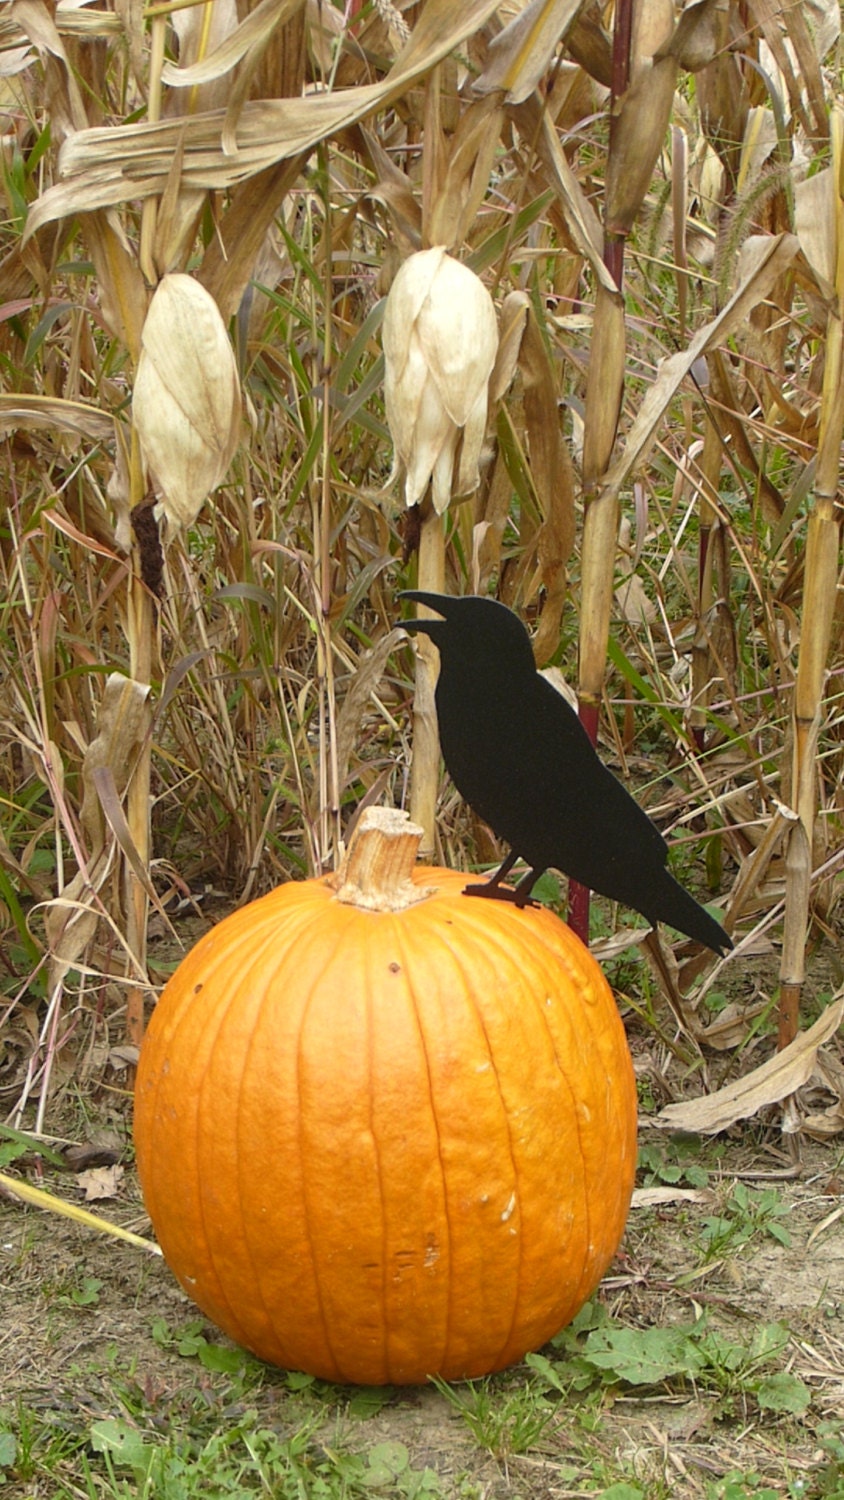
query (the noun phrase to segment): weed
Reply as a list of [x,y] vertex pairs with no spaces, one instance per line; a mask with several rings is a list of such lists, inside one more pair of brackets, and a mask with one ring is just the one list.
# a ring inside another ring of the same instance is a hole
[[196,1358],[206,1370],[233,1376],[245,1375],[250,1371],[257,1375],[262,1369],[261,1364],[241,1348],[209,1341],[202,1330],[207,1327],[201,1319],[192,1319],[177,1332],[171,1332],[165,1320],[159,1317],[153,1320],[151,1331],[154,1342],[163,1349],[169,1349],[187,1359]]
[[[212,1494],[215,1500],[242,1500],[261,1493],[279,1500],[351,1500],[377,1493],[401,1500],[420,1500],[441,1495],[437,1477],[430,1469],[416,1470],[411,1466],[407,1449],[398,1441],[378,1444],[362,1454],[316,1443],[314,1422],[304,1424],[284,1439],[270,1429],[257,1427],[255,1413],[248,1413],[239,1423],[199,1444],[188,1437],[171,1437],[165,1442],[156,1441],[125,1422],[108,1419],[94,1423],[90,1430],[90,1448],[100,1457],[114,1500],[167,1496],[169,1500],[192,1500]],[[130,1470],[131,1480],[122,1476]]]
[[69,1285],[66,1291],[58,1292],[54,1301],[59,1305],[82,1308],[93,1307],[99,1303],[103,1283],[101,1279],[91,1276],[83,1276],[77,1285]]
[[701,1148],[700,1140],[694,1137],[678,1138],[669,1143],[643,1144],[639,1147],[638,1168],[645,1186],[661,1185],[676,1186],[680,1185],[700,1190],[707,1186],[710,1180],[710,1171],[700,1162]]
[[83,1438],[80,1433],[69,1430],[50,1418],[38,1412],[22,1401],[18,1401],[13,1419],[0,1416],[0,1476],[5,1470],[7,1479],[13,1478],[24,1484],[30,1484],[44,1476],[51,1478],[67,1466],[82,1446]]
[[18,1448],[17,1440],[14,1433],[4,1425],[0,1425],[0,1485],[5,1484],[8,1478],[7,1471],[15,1465]]
[[790,1237],[783,1221],[790,1211],[775,1188],[752,1189],[736,1181],[720,1213],[703,1217],[700,1233],[703,1249],[702,1256],[704,1263],[740,1252],[756,1237],[766,1235],[785,1247],[790,1246]]
[[[818,1437],[824,1456],[824,1460],[813,1478],[816,1488],[812,1493],[817,1495],[820,1500],[844,1500],[844,1425],[839,1421],[829,1421],[821,1424],[818,1430]],[[805,1491],[801,1500],[810,1500],[809,1494]]]
[[489,1379],[467,1383],[458,1389],[437,1377],[432,1377],[433,1383],[460,1416],[478,1444],[500,1461],[505,1461],[512,1456],[523,1454],[533,1447],[554,1419],[555,1411],[544,1398],[544,1393],[536,1383],[530,1383],[513,1392],[505,1394],[497,1391]]
[[750,1473],[744,1474],[739,1471],[734,1470],[715,1483],[707,1482],[706,1491],[707,1500],[752,1500],[777,1500],[778,1492],[765,1485],[760,1488],[761,1482],[756,1474]]
[[615,1325],[599,1304],[588,1304],[572,1325],[551,1342],[562,1356],[552,1359],[542,1354],[527,1355],[527,1363],[549,1388],[566,1397],[596,1386],[620,1384],[636,1388],[650,1386],[682,1391],[691,1389],[712,1393],[725,1408],[737,1397],[752,1398],[760,1409],[799,1416],[807,1411],[810,1394],[804,1382],[790,1373],[766,1368],[785,1353],[790,1337],[788,1329],[778,1322],[756,1326],[748,1343],[737,1340],[711,1325],[706,1315],[694,1322],[644,1328]]
[[17,1482],[56,1500],[76,1500],[80,1494],[107,1500],[249,1500],[260,1495],[286,1500],[361,1500],[376,1494],[388,1500],[433,1500],[443,1493],[433,1469],[413,1467],[406,1445],[395,1441],[380,1442],[355,1452],[340,1435],[331,1443],[316,1437],[323,1418],[315,1414],[284,1434],[259,1424],[253,1409],[203,1432],[201,1423],[180,1424],[176,1412],[164,1436],[157,1428],[125,1416],[103,1418],[72,1429],[48,1415],[20,1405],[14,1423],[0,1416],[0,1485]]

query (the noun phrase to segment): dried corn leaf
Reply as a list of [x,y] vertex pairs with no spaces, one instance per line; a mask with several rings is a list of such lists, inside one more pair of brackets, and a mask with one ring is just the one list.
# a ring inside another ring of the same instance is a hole
[[748,184],[758,180],[766,164],[777,149],[778,139],[776,120],[773,110],[763,106],[756,106],[749,110],[745,128],[740,161],[738,184],[739,191],[746,190]]
[[[736,921],[758,890],[765,876],[773,856],[783,839],[787,830],[797,822],[798,814],[778,800],[774,798],[774,810],[756,847],[742,862],[737,878],[730,896],[729,907],[732,922]],[[751,822],[753,811],[748,801],[745,807],[731,805],[735,817],[746,824]]]
[[[252,51],[262,53],[274,31],[288,22],[303,6],[305,0],[262,0],[238,25],[228,31],[217,21],[220,31],[210,38],[210,48],[205,56],[192,60],[197,51],[196,43],[192,41],[187,56],[192,59],[186,62],[184,50],[180,64],[164,63],[161,80],[170,87],[179,88],[205,86],[223,78]],[[186,34],[184,19],[179,26],[177,12],[174,16],[174,26],[183,42]],[[217,0],[212,11],[223,10],[221,0]],[[197,17],[201,17],[204,6],[196,10]],[[236,8],[231,6],[231,15],[236,18]]]
[[97,735],[89,744],[83,759],[82,772],[84,791],[80,818],[87,837],[90,852],[93,856],[102,848],[105,837],[105,821],[94,778],[95,771],[106,766],[110,769],[119,792],[125,789],[147,725],[149,686],[112,672],[107,679],[97,719]]
[[602,16],[603,8],[598,0],[588,0],[587,4],[582,8],[569,30],[567,37],[567,49],[570,55],[588,77],[593,79],[607,89],[612,88],[612,43],[603,23]]
[[[814,135],[822,139],[828,135],[828,120],[823,78],[818,51],[813,43],[804,12],[809,6],[785,4],[780,0],[751,0],[751,8],[755,12],[765,39],[780,75],[775,85],[779,93],[784,82],[792,113],[800,122],[807,135]],[[810,103],[813,120],[808,119],[804,105],[804,94]]]
[[100,917],[105,909],[98,895],[113,868],[110,851],[102,850],[64,886],[60,894],[44,907],[44,924],[50,955],[50,982],[52,987],[59,982],[71,967],[78,967],[81,957],[94,937]]
[[525,423],[530,460],[530,472],[542,519],[536,542],[536,551],[541,584],[546,592],[534,643],[536,661],[546,662],[559,646],[560,626],[566,591],[566,564],[573,549],[575,537],[575,480],[573,464],[561,430],[558,387],[550,357],[535,318],[529,314],[519,353],[519,368],[522,376]]
[[56,142],[76,131],[84,129],[88,124],[88,118],[76,71],[71,68],[63,42],[49,8],[39,0],[15,0],[11,8],[14,19],[42,57],[46,94],[53,138]]
[[110,1165],[88,1169],[76,1175],[76,1186],[83,1193],[86,1202],[117,1198],[124,1174],[124,1168],[116,1163]]
[[[112,672],[107,680],[98,716],[96,737],[90,742],[83,758],[82,773],[84,790],[80,819],[89,847],[86,869],[80,870],[45,910],[45,926],[51,955],[51,982],[56,983],[71,966],[76,966],[95,933],[105,907],[98,895],[114,869],[113,846],[106,846],[106,819],[100,787],[105,776],[113,799],[124,821],[119,799],[127,787],[149,724],[148,685]],[[149,884],[141,866],[144,884]]]
[[809,1112],[802,1121],[802,1128],[805,1133],[815,1139],[828,1139],[844,1130],[844,1069],[831,1049],[819,1055],[817,1060],[816,1075],[821,1087],[828,1091],[835,1101],[823,1111]]
[[[803,14],[801,18],[809,31],[811,45],[818,60],[822,62],[841,37],[842,19],[840,0],[805,0],[800,9]],[[786,13],[789,25],[791,19],[789,13],[790,9]]]
[[666,1106],[656,1118],[655,1124],[668,1129],[713,1134],[726,1129],[739,1120],[750,1118],[766,1107],[782,1101],[808,1082],[815,1068],[818,1049],[834,1035],[844,1018],[844,998],[828,1006],[814,1025],[763,1064],[732,1084],[707,1096]]
[[377,176],[376,184],[369,191],[369,197],[383,202],[391,214],[400,247],[406,254],[421,248],[421,207],[411,178],[396,165],[383,147],[375,134],[362,127],[361,134]]
[[406,640],[406,632],[395,627],[385,635],[369,650],[363,655],[351,679],[337,717],[336,732],[336,749],[339,783],[342,788],[346,783],[349,765],[354,746],[359,737],[361,720],[368,703],[382,677],[387,660],[393,651]]
[[648,595],[641,577],[634,573],[627,577],[625,581],[615,589],[614,596],[616,606],[623,620],[634,626],[653,624],[657,617],[657,609]]
[[15,429],[40,430],[63,433],[75,438],[107,443],[115,441],[115,420],[113,416],[82,402],[70,401],[56,397],[22,394],[0,394],[0,435],[4,436]]
[[510,385],[518,365],[521,345],[530,310],[530,296],[524,291],[512,291],[505,297],[499,312],[499,337],[497,355],[489,383],[489,400],[491,408],[503,398]]
[[431,207],[428,235],[433,244],[445,244],[449,249],[461,244],[469,233],[489,188],[490,177],[498,150],[503,111],[493,97],[473,102],[463,113],[453,137],[442,182]]
[[113,38],[120,35],[122,29],[119,17],[113,12],[74,0],[59,0],[59,4],[55,7],[54,18],[57,29],[61,35],[88,40]]
[[131,832],[128,820],[124,812],[112,768],[106,764],[95,769],[92,778],[103,812],[127,863],[133,871],[140,885],[152,901],[172,932],[166,913],[151,882],[145,865]]
[[[823,514],[816,503],[807,526],[805,561],[804,614],[800,643],[794,703],[798,740],[804,732],[809,738],[816,737],[824,692],[825,675],[836,599],[839,562],[839,527],[837,516]],[[834,453],[838,457],[842,436],[841,415],[840,411],[834,432]],[[813,777],[817,768],[806,765],[806,773]],[[816,493],[821,493],[819,463]],[[837,463],[832,488],[837,484]]]
[[550,666],[541,669],[540,674],[565,699],[569,706],[576,712],[578,706],[577,693],[574,687],[570,685],[559,666]]
[[133,361],[137,361],[140,350],[141,331],[148,303],[148,292],[134,254],[127,246],[122,228],[112,209],[89,215],[84,226],[84,235],[95,269],[99,301],[103,317],[110,331],[128,350]]
[[656,1207],[679,1203],[712,1203],[716,1195],[710,1190],[692,1189],[667,1186],[654,1186],[634,1190],[631,1201],[631,1209]]
[[831,299],[834,294],[836,267],[836,215],[837,205],[833,169],[829,167],[794,185],[794,225],[801,249],[817,280],[820,291],[825,298]]
[[214,236],[206,251],[198,278],[214,298],[225,321],[231,318],[240,306],[245,290],[253,275],[255,265],[263,250],[270,227],[285,194],[295,183],[304,161],[298,158],[280,164],[245,182],[234,193],[226,213],[224,231]]
[[603,231],[599,220],[562,148],[558,134],[540,101],[532,96],[522,104],[513,108],[513,117],[522,137],[533,145],[542,168],[559,201],[566,227],[574,247],[588,263],[599,285],[610,291],[616,291],[614,280],[604,264],[602,255]]
[[605,225],[608,232],[624,236],[629,232],[652,181],[654,165],[664,144],[673,101],[678,65],[673,56],[664,52],[656,58],[672,34],[674,9],[672,0],[646,0],[633,8],[633,28],[629,86],[621,99],[616,101],[611,130],[605,189]]
[[14,76],[24,71],[33,61],[35,55],[31,46],[25,45],[3,52],[0,56],[0,77],[7,78]]
[[155,1255],[161,1255],[160,1247],[152,1241],[146,1240],[136,1234],[57,1197],[22,1180],[0,1173],[0,1189],[11,1198],[66,1217],[83,1226],[104,1234],[113,1236]]
[[[563,566],[572,552],[575,535],[575,497],[574,470],[561,430],[558,388],[551,359],[535,318],[529,314],[519,352],[519,367],[523,381],[525,417],[532,479],[544,520],[539,543],[540,556],[550,569]],[[542,579],[546,587],[552,587],[550,574]]]
[[519,104],[529,97],[548,71],[557,48],[583,7],[583,0],[531,0],[490,43],[486,66],[473,85],[475,92],[486,93],[504,91],[508,103]]
[[693,73],[714,60],[717,49],[717,27],[715,11],[721,8],[722,0],[698,0],[698,4],[686,4],[670,37],[654,54],[655,61],[667,56],[674,57],[682,69]]
[[716,1020],[697,1031],[697,1040],[714,1051],[731,1051],[747,1043],[749,1024],[766,1009],[766,1003],[762,1002],[752,1007],[730,1001],[719,1013]]
[[[584,486],[589,492],[595,482],[605,471],[615,441],[624,384],[626,347],[624,302],[617,290],[599,287],[597,291],[587,379],[582,465]],[[616,521],[612,520],[612,546],[615,546]]]
[[26,229],[27,237],[57,218],[163,192],[181,131],[185,131],[183,181],[184,187],[218,190],[229,188],[278,162],[311,149],[322,140],[355,123],[405,94],[410,84],[427,73],[486,21],[498,0],[470,0],[456,7],[452,0],[427,0],[410,40],[385,78],[378,83],[318,96],[246,102],[239,119],[235,155],[224,150],[225,110],[215,110],[189,117],[79,131],[65,142],[59,157],[64,180],[47,190],[31,207]]
[[655,163],[664,144],[673,104],[678,67],[673,57],[665,57],[640,74],[625,95],[613,134],[606,175],[606,224],[608,232],[626,235],[630,230],[652,182]]
[[747,318],[754,307],[767,296],[796,254],[798,242],[794,235],[784,234],[776,237],[758,236],[746,246],[753,255],[740,285],[718,316],[699,330],[688,346],[660,363],[657,378],[646,394],[620,455],[607,474],[605,493],[618,493],[633,469],[643,461],[655,437],[658,426],[667,408],[697,359],[729,337]]
[[152,261],[157,278],[182,267],[187,259],[190,246],[194,238],[199,217],[205,205],[206,195],[198,190],[183,189],[181,182],[184,140],[183,134],[175,150],[167,184],[159,202],[155,216]]

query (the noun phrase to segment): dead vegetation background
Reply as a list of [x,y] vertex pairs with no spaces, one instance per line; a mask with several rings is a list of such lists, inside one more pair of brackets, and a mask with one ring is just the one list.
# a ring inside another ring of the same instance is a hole
[[[738,950],[725,967],[663,944],[655,999],[645,966],[615,974],[660,1042],[665,1074],[678,1049],[701,1083],[713,1045],[743,1069],[743,1050],[774,1013],[782,1046],[794,1038],[809,958],[818,958],[810,1021],[840,982],[836,925],[842,851],[842,663],[837,491],[843,416],[844,220],[839,6],[832,1],[708,0],[676,7],[668,0],[376,3],[107,4],[14,0],[0,18],[3,192],[0,405],[6,500],[0,528],[0,907],[3,989],[0,1084],[3,1114],[43,1132],[54,1092],[102,1063],[119,1030],[138,1042],[145,1000],[169,967],[147,945],[185,898],[247,900],[275,881],[330,868],[350,819],[366,800],[408,801],[413,658],[397,626],[396,589],[439,576],[449,591],[495,591],[534,627],[537,664],[562,669],[609,758],[676,844],[679,872],[722,901]],[[437,514],[428,498],[405,510],[384,412],[381,334],[385,295],[403,258],[439,244],[481,277],[496,302],[500,338],[479,487]],[[159,476],[147,473],[131,404],[152,290],[172,272],[186,272],[208,292],[229,331],[242,403],[233,459],[190,525],[171,516]],[[447,786],[440,789],[435,855],[447,863],[484,863],[495,850]],[[841,1065],[832,1046],[820,1078],[810,1049],[814,1096],[795,1108],[791,1128],[828,1136],[841,1128]],[[594,935],[615,931],[629,914],[597,912]],[[600,950],[608,961],[630,949],[627,929]]]

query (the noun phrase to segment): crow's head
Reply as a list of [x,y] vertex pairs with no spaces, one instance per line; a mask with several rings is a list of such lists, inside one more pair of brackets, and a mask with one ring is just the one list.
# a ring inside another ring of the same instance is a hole
[[478,596],[453,596],[410,590],[399,595],[437,612],[442,618],[416,618],[400,622],[406,630],[425,633],[437,645],[445,665],[465,661],[474,667],[506,673],[516,670],[534,672],[534,661],[528,633],[519,618],[503,604],[489,598]]

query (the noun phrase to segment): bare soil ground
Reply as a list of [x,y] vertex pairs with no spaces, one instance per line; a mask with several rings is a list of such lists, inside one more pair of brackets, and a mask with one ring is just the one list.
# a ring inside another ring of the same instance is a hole
[[[351,1500],[370,1492],[387,1500],[484,1500],[605,1496],[610,1500],[772,1500],[844,1500],[844,1144],[802,1142],[797,1161],[785,1150],[776,1112],[708,1142],[670,1136],[641,1119],[642,1185],[662,1189],[662,1201],[634,1201],[621,1253],[600,1291],[599,1306],[613,1330],[630,1330],[630,1345],[602,1370],[576,1361],[586,1345],[587,1331],[545,1348],[546,1366],[523,1364],[473,1388],[358,1391],[302,1380],[241,1355],[192,1306],[161,1259],[0,1194],[0,1493],[17,1500],[135,1496],[131,1479],[107,1473],[91,1440],[98,1423],[123,1421],[153,1442],[180,1433],[194,1445],[248,1423],[287,1438],[305,1432],[314,1473],[278,1500]],[[131,1101],[127,1073],[105,1039],[89,1046],[89,1076],[80,1085],[78,1060],[66,1083],[63,1128],[69,1138],[116,1145],[126,1168],[113,1197],[90,1208],[126,1228],[150,1235],[131,1154]],[[648,1378],[641,1340],[645,1330],[679,1329],[683,1342],[677,1369]],[[347,1485],[338,1454],[383,1455],[382,1444],[403,1444],[408,1466],[392,1478],[370,1469]],[[644,1093],[667,1069],[655,1066],[653,1034],[642,1028],[631,1044]],[[83,1201],[73,1176],[45,1171],[43,1186],[70,1201]],[[760,1399],[760,1378],[792,1376],[787,1399]],[[206,1485],[173,1490],[178,1497],[258,1494],[261,1488],[215,1490]],[[763,977],[744,964],[742,1004],[753,1004]],[[677,1091],[700,1091],[665,1052]],[[14,1434],[18,1464],[3,1466],[3,1432]],[[784,1329],[776,1350],[766,1352],[764,1330],[778,1324]],[[188,945],[208,918],[184,927]],[[14,1030],[6,1036],[7,1064],[13,1063]],[[704,1346],[694,1331],[704,1328],[713,1335]],[[326,1479],[321,1454],[335,1465]],[[170,1490],[142,1491],[169,1500]],[[809,1404],[794,1401],[795,1383]],[[736,1068],[726,1053],[718,1068]]]
[[[523,1365],[485,1387],[493,1416],[476,1434],[436,1388],[369,1395],[315,1385],[292,1391],[287,1374],[250,1363],[248,1379],[204,1368],[191,1344],[198,1316],[162,1261],[61,1219],[9,1201],[0,1201],[0,1413],[10,1426],[16,1411],[28,1411],[49,1430],[76,1436],[105,1418],[126,1418],[151,1430],[195,1418],[198,1398],[213,1420],[233,1422],[250,1406],[262,1424],[285,1434],[313,1418],[317,1442],[343,1444],[359,1452],[391,1440],[406,1445],[413,1470],[431,1469],[448,1497],[548,1496],[613,1493],[613,1484],[628,1483],[630,1496],[827,1495],[843,1494],[820,1438],[844,1418],[844,1217],[834,1215],[841,1204],[840,1151],[814,1146],[804,1150],[799,1180],[752,1180],[753,1202],[764,1188],[776,1190],[777,1221],[786,1227],[790,1245],[782,1244],[758,1225],[742,1246],[740,1226],[719,1255],[701,1258],[707,1222],[724,1208],[736,1181],[765,1169],[766,1151],[740,1137],[721,1150],[700,1197],[633,1209],[621,1256],[600,1294],[615,1324],[636,1329],[688,1323],[703,1314],[736,1345],[747,1344],[758,1325],[786,1323],[791,1337],[778,1365],[800,1377],[811,1390],[811,1406],[801,1415],[760,1410],[746,1384],[718,1390],[685,1378],[641,1387],[618,1381],[590,1385],[566,1401],[550,1392],[554,1414],[524,1453],[506,1410],[536,1377]],[[130,1167],[115,1202],[96,1206],[126,1226],[146,1228],[136,1180]],[[32,1497],[58,1493],[33,1477],[19,1488],[10,1474],[7,1495]],[[206,1340],[225,1347],[223,1336],[203,1324]]]

